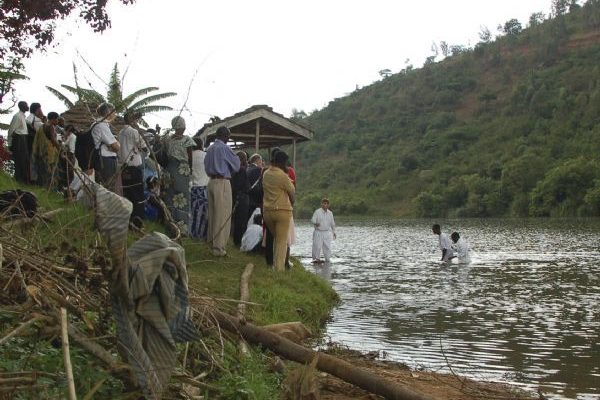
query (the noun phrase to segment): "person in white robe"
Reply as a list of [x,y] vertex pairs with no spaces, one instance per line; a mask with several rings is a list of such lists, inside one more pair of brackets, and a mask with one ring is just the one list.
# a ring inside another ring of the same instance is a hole
[[455,253],[458,258],[458,262],[461,264],[465,264],[470,263],[469,246],[467,242],[462,238],[458,232],[451,233],[452,247]]
[[[257,208],[253,213],[251,219],[248,224],[245,232],[242,237],[241,241],[241,245],[240,250],[246,252],[254,251],[256,252],[260,251],[261,244],[263,236],[262,220],[262,216],[260,213],[260,208]],[[256,212],[258,209],[258,213]]]
[[329,262],[331,257],[331,244],[332,240],[336,239],[335,227],[335,223],[333,215],[329,209],[330,203],[328,199],[324,198],[321,202],[321,207],[314,212],[311,221],[314,227],[313,237],[312,254],[313,262],[318,263],[322,262],[320,257],[322,251],[325,262]]
[[441,233],[441,228],[439,224],[433,224],[432,229],[433,233],[439,236],[439,246],[442,252],[442,256],[441,261],[446,262],[450,261],[454,257],[454,253],[452,247],[450,239],[447,234]]

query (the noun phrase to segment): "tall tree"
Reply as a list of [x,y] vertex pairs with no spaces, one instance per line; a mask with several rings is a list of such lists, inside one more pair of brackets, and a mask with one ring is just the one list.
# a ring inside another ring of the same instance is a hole
[[572,2],[571,0],[552,0],[551,5],[552,15],[553,17],[557,17],[561,16],[565,14],[569,8],[569,7]]
[[515,35],[519,34],[522,30],[522,26],[520,22],[516,19],[515,20],[514,18],[509,20],[504,24],[503,28],[503,32],[507,35]]
[[[149,94],[158,90],[158,87],[148,87],[142,88],[126,96],[123,95],[122,84],[117,62],[114,64],[107,87],[107,93],[104,95],[97,91],[92,89],[88,89],[62,84],[61,87],[72,94],[77,96],[77,100],[71,100],[69,97],[53,87],[47,86],[47,89],[66,105],[69,108],[73,107],[76,101],[82,101],[94,104],[98,104],[102,102],[109,102],[113,104],[118,113],[124,112],[128,110],[136,111],[143,115],[154,112],[172,110],[170,106],[152,104],[156,102],[177,95],[173,92],[170,92]],[[140,124],[147,126],[146,122],[142,119]]]
[[490,42],[492,38],[492,34],[487,26],[481,26],[480,28],[479,37],[482,43],[488,43]]

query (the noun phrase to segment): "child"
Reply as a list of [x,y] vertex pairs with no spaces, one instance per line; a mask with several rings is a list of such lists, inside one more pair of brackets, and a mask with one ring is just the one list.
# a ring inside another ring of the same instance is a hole
[[453,243],[452,247],[455,251],[458,257],[459,264],[465,264],[470,262],[469,251],[469,247],[465,240],[461,239],[458,232],[453,232],[451,235],[451,239]]

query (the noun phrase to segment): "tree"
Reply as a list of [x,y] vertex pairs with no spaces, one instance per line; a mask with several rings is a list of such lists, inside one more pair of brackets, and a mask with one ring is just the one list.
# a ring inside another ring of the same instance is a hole
[[[7,107],[0,107],[0,114],[7,114],[16,103],[16,98],[14,95],[13,83],[17,80],[29,79],[18,72],[22,69],[22,65],[18,59],[10,58],[5,62],[0,60],[0,105],[4,102],[7,95],[11,94],[10,103]],[[8,127],[0,126],[0,129],[4,129]]]
[[302,110],[299,110],[295,108],[292,109],[292,110],[290,119],[296,121],[302,120],[308,116],[306,112]]
[[379,75],[383,78],[387,78],[392,75],[392,71],[391,70],[386,68],[379,71]]
[[515,20],[514,18],[509,20],[504,24],[503,28],[503,32],[507,35],[512,35],[510,36],[518,35],[522,30],[522,26],[520,22],[516,19]]
[[[124,97],[117,63],[115,63],[110,78],[106,96],[92,89],[88,89],[62,84],[61,87],[73,94],[77,95],[77,100],[73,101],[69,97],[52,87],[48,86],[46,88],[69,108],[73,107],[76,101],[82,101],[94,104],[98,104],[104,102],[108,102],[114,105],[118,114],[127,111],[134,111],[139,112],[142,116],[151,112],[168,111],[173,109],[169,106],[152,104],[160,100],[177,95],[173,92],[158,93],[143,97],[151,93],[157,91],[159,87],[146,87],[138,90]],[[143,126],[147,126],[146,122],[142,119],[140,122]]]
[[573,1],[569,0],[552,0],[551,6],[552,14],[553,17],[557,17],[561,16],[565,14],[569,8],[570,4]]
[[545,14],[542,12],[535,12],[530,15],[529,20],[529,27],[533,27],[541,25],[545,19]]
[[[35,49],[43,49],[54,41],[54,33],[56,26],[55,21],[63,20],[74,12],[78,12],[80,17],[96,32],[102,32],[109,28],[111,23],[105,8],[107,1],[89,0],[45,0],[44,2],[32,1],[7,0],[0,2],[0,36],[2,42],[0,46],[0,59],[5,59],[10,55],[20,58],[28,58]],[[132,4],[136,0],[119,0],[124,4]]]
[[481,26],[480,28],[479,37],[482,43],[488,43],[491,41],[492,37],[492,35],[488,27],[486,26]]
[[[44,51],[54,40],[54,33],[56,26],[56,21],[60,21],[75,12],[96,32],[102,32],[110,26],[110,20],[106,11],[106,0],[55,0],[35,1],[5,0],[0,2],[0,60],[12,60],[8,68],[3,62],[0,66],[0,72],[22,73],[23,67],[21,60],[30,57],[35,49]],[[12,90],[12,84],[13,80],[9,80],[10,85],[0,93],[0,104],[3,96]],[[119,0],[124,4],[132,4],[136,0]]]
[[441,51],[444,56],[445,57],[446,57],[450,54],[449,50],[449,46],[447,42],[443,41],[441,41],[439,46]]

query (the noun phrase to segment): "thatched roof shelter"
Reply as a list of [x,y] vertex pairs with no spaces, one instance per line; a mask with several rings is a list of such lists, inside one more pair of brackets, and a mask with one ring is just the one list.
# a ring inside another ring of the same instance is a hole
[[[65,120],[65,126],[70,124],[74,126],[77,130],[82,131],[89,129],[92,124],[96,119],[98,117],[95,111],[98,105],[96,104],[92,104],[79,101],[70,109],[62,113],[61,115]],[[126,124],[121,116],[117,116],[113,122],[109,125],[113,134],[117,135]]]
[[311,140],[314,132],[304,126],[285,117],[281,114],[274,112],[272,108],[266,105],[254,105],[244,111],[229,117],[204,126],[196,136],[200,136],[206,144],[208,140],[213,139],[217,129],[222,126],[228,127],[231,132],[230,140],[234,142],[236,147],[243,148],[253,148],[257,151],[261,149],[289,145],[293,145],[292,163],[295,165],[296,143]]

